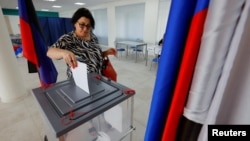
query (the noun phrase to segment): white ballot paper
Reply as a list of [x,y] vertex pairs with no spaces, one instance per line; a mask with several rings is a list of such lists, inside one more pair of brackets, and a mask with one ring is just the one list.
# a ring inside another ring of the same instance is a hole
[[84,63],[78,61],[78,63],[77,61],[78,66],[74,68],[71,67],[71,69],[75,83],[77,86],[85,91],[89,94],[90,94],[89,91],[88,79],[87,72],[87,65]]

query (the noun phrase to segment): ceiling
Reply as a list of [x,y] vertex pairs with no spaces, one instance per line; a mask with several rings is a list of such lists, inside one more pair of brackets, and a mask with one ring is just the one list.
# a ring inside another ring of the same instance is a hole
[[[32,0],[33,2],[34,8],[35,6],[36,11],[43,11],[40,9],[47,9],[52,12],[58,12],[72,10],[76,9],[80,7],[88,7],[97,5],[109,2],[117,1],[119,0],[57,0],[53,2],[52,1],[38,0]],[[18,5],[17,2],[19,0],[0,0],[0,6],[3,8],[12,9],[16,9],[17,5]],[[76,2],[82,2],[86,4],[82,6],[81,5],[77,5],[73,4]],[[51,6],[56,5],[63,6],[60,8],[54,8]]]

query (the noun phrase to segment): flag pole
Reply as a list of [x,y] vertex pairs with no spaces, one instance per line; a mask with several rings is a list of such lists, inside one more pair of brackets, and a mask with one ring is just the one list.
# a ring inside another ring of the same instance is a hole
[[6,103],[15,102],[21,99],[28,94],[28,92],[24,85],[22,76],[21,75],[18,67],[16,58],[11,44],[11,40],[9,35],[2,11],[1,9],[0,12],[0,23],[1,27],[0,38],[0,44],[1,48],[0,55],[0,65],[1,63],[0,72],[0,96],[1,102]]

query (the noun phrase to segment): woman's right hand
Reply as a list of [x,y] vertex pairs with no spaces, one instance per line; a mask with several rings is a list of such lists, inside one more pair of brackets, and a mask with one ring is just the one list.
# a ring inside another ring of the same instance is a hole
[[73,68],[77,67],[77,60],[75,54],[70,51],[66,50],[62,50],[62,57],[67,64]]
[[74,53],[68,50],[62,49],[51,47],[50,47],[47,52],[47,56],[51,58],[52,59],[64,59],[64,60],[67,64],[73,68],[77,67],[77,61],[76,57]]

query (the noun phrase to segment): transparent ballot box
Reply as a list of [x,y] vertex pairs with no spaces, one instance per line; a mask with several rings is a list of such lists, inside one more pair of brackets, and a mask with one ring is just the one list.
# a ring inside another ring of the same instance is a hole
[[40,87],[38,88],[32,89],[32,93],[41,112],[41,115],[44,121],[46,129],[45,130],[48,141],[131,141],[132,135],[132,131],[136,129],[133,126],[133,98],[135,94],[135,91],[127,87],[96,74],[88,74],[89,93],[76,86],[73,79],[71,79],[57,83],[51,87],[45,88]]

